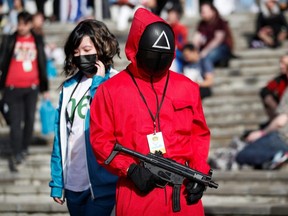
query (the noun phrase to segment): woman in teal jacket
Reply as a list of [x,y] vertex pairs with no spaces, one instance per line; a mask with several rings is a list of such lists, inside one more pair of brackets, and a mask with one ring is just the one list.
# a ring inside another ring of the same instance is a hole
[[115,37],[107,28],[104,23],[94,20],[84,20],[77,25],[68,38],[64,48],[66,56],[64,67],[64,73],[67,79],[63,84],[56,115],[55,124],[55,134],[52,154],[51,157],[51,180],[49,184],[54,201],[62,205],[66,199],[69,213],[76,216],[83,215],[97,215],[106,216],[110,215],[115,203],[115,190],[117,177],[111,174],[97,163],[95,156],[91,148],[89,133],[90,110],[90,104],[99,85],[111,76],[114,55],[120,54],[119,45]]

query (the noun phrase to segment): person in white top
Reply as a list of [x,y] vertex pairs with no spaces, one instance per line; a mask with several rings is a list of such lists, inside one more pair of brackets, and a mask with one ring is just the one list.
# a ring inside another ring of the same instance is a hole
[[110,77],[113,64],[113,57],[120,54],[119,45],[115,37],[108,29],[104,23],[90,19],[80,22],[70,34],[64,47],[65,55],[64,73],[67,78],[62,85],[62,90],[60,94],[60,98],[55,121],[55,135],[51,160],[51,180],[49,184],[54,201],[62,205],[66,199],[69,212],[71,216],[99,215],[103,216],[110,215],[115,203],[115,194],[117,178],[98,164],[90,145],[89,129],[90,113],[90,104],[95,92],[99,85]]

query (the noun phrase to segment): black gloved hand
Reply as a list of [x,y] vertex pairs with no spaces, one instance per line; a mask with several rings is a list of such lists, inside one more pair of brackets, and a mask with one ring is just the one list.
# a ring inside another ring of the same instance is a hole
[[133,182],[135,185],[141,192],[146,193],[147,193],[154,189],[157,185],[158,184],[164,182],[161,179],[152,173],[146,168],[143,167],[143,166],[135,164],[131,164],[128,170],[127,175]]
[[202,197],[203,196],[203,192],[206,190],[206,186],[202,184],[194,182],[188,182],[186,186],[186,190],[187,194],[186,200],[188,205],[196,204]]

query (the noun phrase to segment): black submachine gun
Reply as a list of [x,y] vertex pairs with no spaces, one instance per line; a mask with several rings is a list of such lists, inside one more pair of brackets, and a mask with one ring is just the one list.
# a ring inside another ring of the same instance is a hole
[[210,170],[208,175],[207,175],[176,162],[176,161],[170,159],[164,158],[161,151],[153,153],[149,153],[147,156],[124,147],[119,144],[115,144],[114,148],[110,155],[104,163],[108,165],[119,152],[125,153],[139,159],[142,163],[145,168],[149,169],[152,173],[160,178],[166,182],[173,187],[173,211],[177,212],[181,210],[180,205],[180,189],[185,179],[202,184],[211,188],[218,188],[218,184],[212,181],[212,176],[213,170]]

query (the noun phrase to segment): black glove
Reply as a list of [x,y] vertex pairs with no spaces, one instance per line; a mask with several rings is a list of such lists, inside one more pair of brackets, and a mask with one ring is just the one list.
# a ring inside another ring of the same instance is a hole
[[146,193],[150,192],[152,190],[159,184],[163,183],[163,180],[162,180],[158,177],[149,171],[148,169],[143,167],[143,166],[135,164],[131,164],[128,170],[127,175],[133,182],[135,185],[141,192]]
[[187,194],[186,200],[188,205],[196,204],[202,197],[203,196],[203,192],[206,190],[206,186],[202,184],[194,182],[188,182],[186,186],[186,190]]

